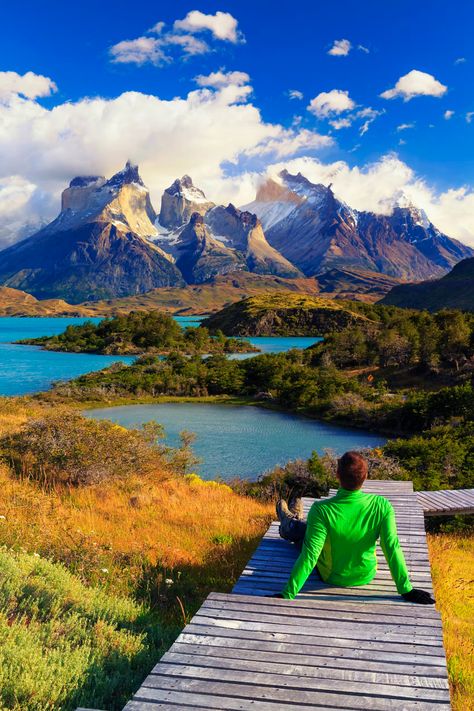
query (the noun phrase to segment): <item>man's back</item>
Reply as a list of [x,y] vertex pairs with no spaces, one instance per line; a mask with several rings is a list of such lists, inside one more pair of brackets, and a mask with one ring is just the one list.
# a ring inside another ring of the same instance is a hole
[[412,587],[397,536],[394,511],[389,501],[381,496],[363,493],[361,490],[351,491],[341,488],[334,497],[313,504],[308,517],[306,533],[301,553],[294,567],[289,581],[283,592],[284,597],[294,598],[316,565],[323,580],[331,584],[345,586],[357,586],[369,583],[376,574],[377,562],[375,553],[376,543],[379,537],[386,558],[400,594],[410,591]]

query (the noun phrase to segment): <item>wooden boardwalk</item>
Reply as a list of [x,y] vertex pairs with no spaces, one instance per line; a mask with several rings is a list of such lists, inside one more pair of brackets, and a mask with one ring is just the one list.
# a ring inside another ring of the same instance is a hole
[[462,489],[458,490],[426,491],[416,493],[417,500],[423,509],[425,515],[441,515],[470,514],[474,513],[474,489]]
[[[298,553],[295,547],[279,538],[276,522],[270,527],[230,594],[212,593],[169,650],[151,672],[124,711],[151,711],[158,709],[202,711],[206,710],[305,711],[327,709],[369,709],[373,711],[434,711],[450,708],[448,682],[440,616],[434,607],[409,604],[397,595],[384,559],[380,556],[377,576],[370,585],[354,588],[340,588],[327,585],[312,575],[296,601],[263,597],[281,591]],[[363,490],[385,495],[394,504],[400,538],[414,585],[432,590],[424,523],[423,507],[409,482],[379,482],[369,481]],[[306,510],[313,500],[305,499]]]

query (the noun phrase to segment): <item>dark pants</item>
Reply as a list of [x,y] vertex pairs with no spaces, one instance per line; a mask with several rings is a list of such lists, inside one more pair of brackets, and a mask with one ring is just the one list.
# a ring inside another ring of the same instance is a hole
[[280,522],[279,533],[283,539],[294,543],[301,547],[305,536],[307,524],[305,521],[286,516],[283,516]]

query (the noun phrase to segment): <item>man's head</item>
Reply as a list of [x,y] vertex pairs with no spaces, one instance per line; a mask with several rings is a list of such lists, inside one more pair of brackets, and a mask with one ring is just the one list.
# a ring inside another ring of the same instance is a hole
[[353,451],[348,451],[338,460],[337,473],[338,478],[343,488],[352,491],[360,489],[367,478],[368,470],[368,465],[366,459],[357,452]]

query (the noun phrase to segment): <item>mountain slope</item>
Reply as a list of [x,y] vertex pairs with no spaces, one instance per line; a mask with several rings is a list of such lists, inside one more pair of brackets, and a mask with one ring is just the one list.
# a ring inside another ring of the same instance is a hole
[[198,213],[193,213],[189,222],[180,234],[179,239],[175,246],[176,264],[188,283],[202,283],[216,276],[244,269],[245,263],[242,256],[237,251],[227,247],[221,242],[214,238],[205,224],[203,216]]
[[416,284],[408,284],[396,286],[382,299],[381,303],[409,308],[425,309],[431,311],[437,311],[447,307],[469,311],[474,311],[474,257],[460,262],[447,274],[440,279],[427,281]]
[[398,207],[388,216],[355,211],[336,198],[331,188],[312,183],[301,174],[293,175],[284,170],[280,174],[281,184],[271,179],[259,188],[255,201],[244,208],[257,214],[262,223],[268,242],[309,277],[334,268],[367,270],[405,279],[422,279],[442,274],[460,259],[474,255],[473,250],[441,233],[431,224],[423,213],[412,206]]
[[231,247],[244,254],[247,268],[253,273],[277,275],[283,277],[295,277],[302,276],[301,272],[268,243],[264,234],[261,222],[256,215],[246,211],[240,211],[230,203],[227,207],[217,206],[208,211],[205,216],[205,221],[217,238],[225,241],[226,246]]
[[101,176],[77,177],[63,193],[61,214],[51,223],[31,237],[0,252],[0,283],[14,288],[23,289],[40,298],[64,298],[75,303],[89,299],[108,298],[144,292],[156,287],[183,285],[182,277],[170,257],[147,238],[157,235],[153,222],[156,216],[151,205],[149,194],[139,176],[137,167],[127,163],[126,167],[107,181]]

